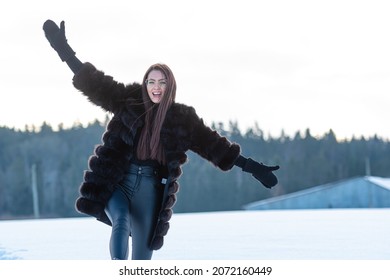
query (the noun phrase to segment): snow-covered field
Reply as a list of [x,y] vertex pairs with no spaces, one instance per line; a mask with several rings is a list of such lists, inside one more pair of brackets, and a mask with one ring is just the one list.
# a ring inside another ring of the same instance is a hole
[[[335,209],[331,210],[243,211],[183,214],[175,214],[171,221],[171,228],[166,238],[163,248],[154,253],[153,260],[390,260],[390,209]],[[0,221],[0,260],[109,260],[108,244],[111,228],[91,218],[82,218],[4,221]]]

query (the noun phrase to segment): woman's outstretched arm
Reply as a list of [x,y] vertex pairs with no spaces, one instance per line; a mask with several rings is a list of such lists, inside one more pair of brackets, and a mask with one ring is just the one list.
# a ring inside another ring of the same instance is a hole
[[125,100],[133,104],[142,104],[142,99],[141,94],[142,92],[140,84],[136,83],[125,85],[116,81],[110,76],[105,74],[101,71],[97,70],[90,62],[82,63],[76,56],[75,52],[68,43],[65,33],[65,24],[63,20],[60,24],[59,28],[56,23],[51,20],[47,20],[43,25],[43,29],[46,37],[52,47],[57,53],[62,61],[67,63],[67,64],[74,74],[73,81],[73,85],[85,95],[86,95],[91,102],[101,107],[105,110],[111,112],[119,111],[125,104]]

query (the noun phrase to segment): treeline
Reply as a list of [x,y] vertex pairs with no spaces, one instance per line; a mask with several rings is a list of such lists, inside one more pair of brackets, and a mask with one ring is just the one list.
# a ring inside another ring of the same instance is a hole
[[[178,194],[178,201],[174,208],[175,212],[189,212],[231,210],[241,209],[242,205],[250,202],[301,190],[310,187],[352,177],[368,175],[390,177],[390,142],[375,136],[368,138],[355,138],[345,141],[338,141],[335,134],[332,130],[320,137],[313,137],[308,129],[303,132],[298,132],[293,136],[287,136],[282,132],[280,137],[268,137],[257,125],[244,132],[240,131],[238,124],[232,121],[227,127],[220,123],[211,124],[213,128],[231,140],[240,144],[244,155],[270,165],[280,165],[281,169],[276,172],[279,180],[278,186],[269,191],[248,174],[236,167],[226,173],[221,171],[192,152],[188,152],[189,162],[183,166],[183,175],[179,180],[181,188]],[[40,217],[71,217],[80,215],[74,210],[74,204],[83,175],[83,171],[87,169],[87,162],[96,144],[101,143],[101,136],[105,129],[105,125],[96,121],[86,127],[75,125],[69,129],[59,128],[55,130],[45,123],[38,129],[26,129],[21,131],[0,126],[0,219],[31,218],[34,213],[33,188],[37,190],[36,201]]]

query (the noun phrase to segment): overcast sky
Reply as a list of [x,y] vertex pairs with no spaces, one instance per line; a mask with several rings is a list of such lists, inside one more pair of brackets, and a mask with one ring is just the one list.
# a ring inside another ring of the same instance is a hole
[[174,72],[178,84],[177,101],[194,106],[206,123],[236,121],[243,131],[257,123],[266,134],[280,135],[282,128],[289,135],[309,128],[313,135],[322,135],[332,128],[338,138],[378,135],[390,139],[389,119],[390,87],[390,7],[387,1],[301,1],[278,0],[274,1],[249,0],[231,1],[196,0],[103,1],[99,0],[75,1],[16,0],[4,2],[0,12],[0,95],[0,126],[20,128],[34,124],[39,126],[45,121],[55,127],[62,122],[66,127],[77,121],[85,124],[97,118],[104,119],[105,115],[102,110],[89,103],[71,84],[73,74],[50,46],[43,34],[42,25],[49,18],[58,23],[65,19],[68,41],[82,61],[92,62],[96,67],[124,83],[140,81],[149,66],[157,62],[167,63]]

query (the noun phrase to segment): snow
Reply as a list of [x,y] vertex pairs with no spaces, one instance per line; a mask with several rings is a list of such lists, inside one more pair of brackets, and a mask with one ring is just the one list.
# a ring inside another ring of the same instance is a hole
[[[171,228],[166,237],[163,248],[154,252],[153,260],[390,260],[390,243],[387,239],[390,235],[390,209],[327,209],[325,210],[286,210],[264,211],[242,211],[176,214],[172,217]],[[109,260],[108,244],[111,228],[89,217],[82,218],[0,221],[0,260]]]

